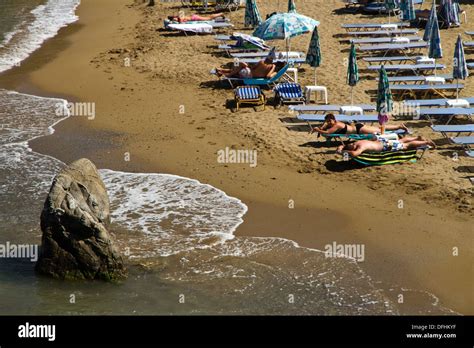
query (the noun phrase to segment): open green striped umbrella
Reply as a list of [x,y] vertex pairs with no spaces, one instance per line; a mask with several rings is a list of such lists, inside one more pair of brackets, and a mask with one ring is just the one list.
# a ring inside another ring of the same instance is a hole
[[465,56],[462,38],[460,34],[457,40],[454,54],[453,69],[453,76],[457,81],[457,99],[459,99],[459,79],[464,80],[469,76],[469,73]]
[[425,30],[423,38],[424,41],[429,42],[431,37],[432,30],[433,24],[435,20],[436,16],[436,4],[435,0],[434,0],[432,6],[432,7],[429,18],[426,24]]
[[259,26],[262,22],[262,18],[261,17],[255,0],[246,0],[246,5],[244,21],[244,26],[247,27],[255,27]]
[[319,28],[315,27],[313,32],[308,51],[306,57],[306,63],[315,68],[315,85],[317,85],[316,72],[316,68],[320,66],[322,59],[318,29]]
[[401,2],[402,20],[407,21],[411,21],[416,19],[416,16],[414,8],[414,4],[413,0],[402,0]]
[[353,87],[356,86],[359,80],[359,75],[357,62],[357,58],[356,49],[354,43],[352,43],[351,46],[349,57],[348,65],[347,78],[347,82],[351,87],[351,105],[353,105]]
[[294,1],[295,0],[289,0],[288,3],[288,10],[289,14],[291,12],[296,12],[296,7]]
[[383,132],[383,126],[388,122],[389,114],[393,109],[393,102],[392,95],[390,90],[390,86],[386,70],[383,65],[379,73],[378,93],[377,98],[377,108],[379,124],[382,126],[382,134]]

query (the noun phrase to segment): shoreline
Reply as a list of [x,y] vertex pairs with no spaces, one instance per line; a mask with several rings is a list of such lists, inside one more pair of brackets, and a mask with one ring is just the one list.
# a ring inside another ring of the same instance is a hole
[[[255,170],[241,166],[218,166],[215,160],[215,150],[229,144],[252,148],[252,139],[243,141],[232,133],[232,124],[220,128],[219,120],[207,120],[211,110],[205,105],[200,105],[198,95],[218,92],[202,91],[191,82],[189,86],[163,79],[164,88],[143,76],[100,61],[93,67],[91,62],[106,50],[127,45],[132,35],[115,35],[123,21],[138,21],[140,14],[133,8],[124,8],[131,1],[102,1],[99,11],[91,11],[92,1],[83,0],[78,10],[79,21],[61,30],[57,37],[49,40],[19,67],[0,76],[0,87],[35,94],[85,101],[99,97],[103,101],[98,107],[100,114],[94,122],[72,117],[56,125],[54,134],[31,142],[30,146],[37,152],[46,153],[66,162],[79,157],[88,157],[101,168],[138,172],[155,172],[189,177],[211,185],[244,202],[249,208],[243,224],[236,230],[236,235],[282,237],[295,241],[302,246],[322,250],[325,243],[364,243],[372,256],[360,267],[375,280],[383,282],[386,287],[397,286],[430,291],[440,299],[443,305],[462,313],[474,314],[472,298],[450,298],[449,294],[461,292],[468,294],[471,286],[468,279],[461,280],[461,275],[469,274],[469,254],[461,261],[442,262],[436,255],[446,252],[451,244],[468,240],[469,215],[456,213],[442,217],[446,212],[441,208],[430,206],[413,195],[402,196],[409,209],[408,215],[398,211],[394,203],[400,195],[361,188],[357,183],[347,182],[341,187],[336,178],[318,172],[300,173],[293,166],[271,161],[281,153],[265,154]],[[163,103],[177,105],[180,99],[187,105],[198,105],[196,114],[185,120],[189,129],[171,123],[172,118],[181,117],[174,106],[159,112],[161,123],[154,119],[158,114],[152,109]],[[61,81],[60,76],[75,77],[76,86],[71,86]],[[145,122],[141,123],[133,114],[141,109],[146,113]],[[124,152],[131,152],[133,161],[127,162],[123,160]],[[112,9],[118,9],[119,15],[105,20]],[[89,42],[94,33],[100,33],[96,45]],[[220,101],[212,105],[212,111],[223,108]],[[417,255],[417,245],[423,245],[428,249]],[[110,35],[115,36],[113,42],[99,40]],[[135,32],[135,23],[122,31]],[[289,200],[295,201],[295,209],[288,209]],[[231,117],[225,110],[216,117]],[[153,143],[159,150],[159,156],[154,156]],[[159,132],[146,131],[158,125]],[[203,136],[201,127],[211,129]],[[152,100],[157,94],[161,97],[158,103]],[[430,280],[438,271],[441,278]],[[9,85],[9,79],[22,82]],[[422,231],[421,236],[413,233],[417,229]],[[84,76],[76,76],[79,71],[84,72]],[[434,237],[440,238],[444,243],[439,243]],[[176,97],[176,87],[181,91]],[[387,233],[386,238],[379,233]],[[411,240],[414,245],[406,245]]]

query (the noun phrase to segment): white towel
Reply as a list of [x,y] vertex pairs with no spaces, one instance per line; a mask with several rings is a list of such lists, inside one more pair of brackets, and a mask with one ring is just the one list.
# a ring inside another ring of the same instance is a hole
[[201,24],[171,24],[170,23],[169,28],[175,30],[198,33],[211,33],[213,32],[213,28],[212,26],[208,24],[203,23]]

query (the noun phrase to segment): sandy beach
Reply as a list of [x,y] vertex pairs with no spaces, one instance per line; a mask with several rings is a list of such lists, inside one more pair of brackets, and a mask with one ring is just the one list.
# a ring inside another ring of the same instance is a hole
[[[473,164],[464,155],[454,162],[452,153],[459,150],[431,131],[428,121],[405,121],[415,134],[433,138],[439,148],[429,151],[419,163],[367,168],[356,168],[338,163],[334,147],[328,147],[305,129],[290,130],[283,124],[290,115],[287,106],[277,110],[269,104],[264,112],[256,112],[250,107],[234,113],[226,106],[233,97],[232,90],[221,86],[208,71],[232,62],[218,53],[214,36],[186,36],[163,31],[163,19],[181,9],[174,3],[161,3],[149,8],[139,0],[83,0],[78,10],[79,21],[63,29],[18,67],[0,75],[0,87],[38,95],[63,97],[70,100],[96,103],[96,117],[92,120],[82,117],[72,117],[56,126],[54,135],[34,140],[31,145],[35,151],[52,155],[67,163],[82,157],[90,158],[98,167],[133,172],[168,173],[189,177],[214,186],[243,201],[250,208],[236,234],[242,236],[281,237],[293,240],[303,246],[323,250],[325,245],[335,242],[365,244],[366,258],[359,266],[396,301],[398,289],[413,289],[414,298],[406,301],[407,314],[417,314],[416,296],[426,296],[425,291],[434,294],[443,306],[463,314],[474,314],[473,287],[472,186],[465,169]],[[350,88],[345,84],[348,43],[343,42],[341,24],[373,21],[384,22],[386,18],[342,13],[340,1],[296,1],[299,12],[318,20],[324,62],[317,71],[318,83],[327,86],[331,105],[350,102]],[[258,164],[254,169],[247,164],[219,164],[216,153],[226,148],[258,150]],[[474,28],[470,21],[460,27],[441,31],[445,58],[438,60],[451,70],[456,36]],[[367,91],[376,89],[375,75],[361,72],[362,79],[354,91],[354,101],[358,103],[375,103]],[[292,49],[306,52],[311,35],[304,35],[292,40]],[[243,9],[226,15],[235,25],[234,32],[243,30]],[[300,82],[304,85],[313,84],[314,72],[307,65],[300,70]],[[262,15],[276,11],[274,2],[258,0]],[[461,96],[474,96],[472,77],[466,81]],[[474,5],[464,4],[468,19],[474,18]],[[459,256],[453,256],[453,248],[459,248]],[[274,42],[281,48],[284,42]],[[282,1],[281,11],[287,3]]]

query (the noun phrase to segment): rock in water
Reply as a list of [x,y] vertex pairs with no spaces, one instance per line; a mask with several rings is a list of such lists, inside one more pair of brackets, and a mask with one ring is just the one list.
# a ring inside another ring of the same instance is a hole
[[54,179],[41,215],[42,247],[36,267],[37,272],[61,279],[86,279],[119,280],[125,278],[127,274],[123,264],[122,258],[114,245],[113,235],[107,231],[107,227],[110,223],[109,200],[105,186],[96,168],[92,162],[86,159],[80,159],[62,170]]

